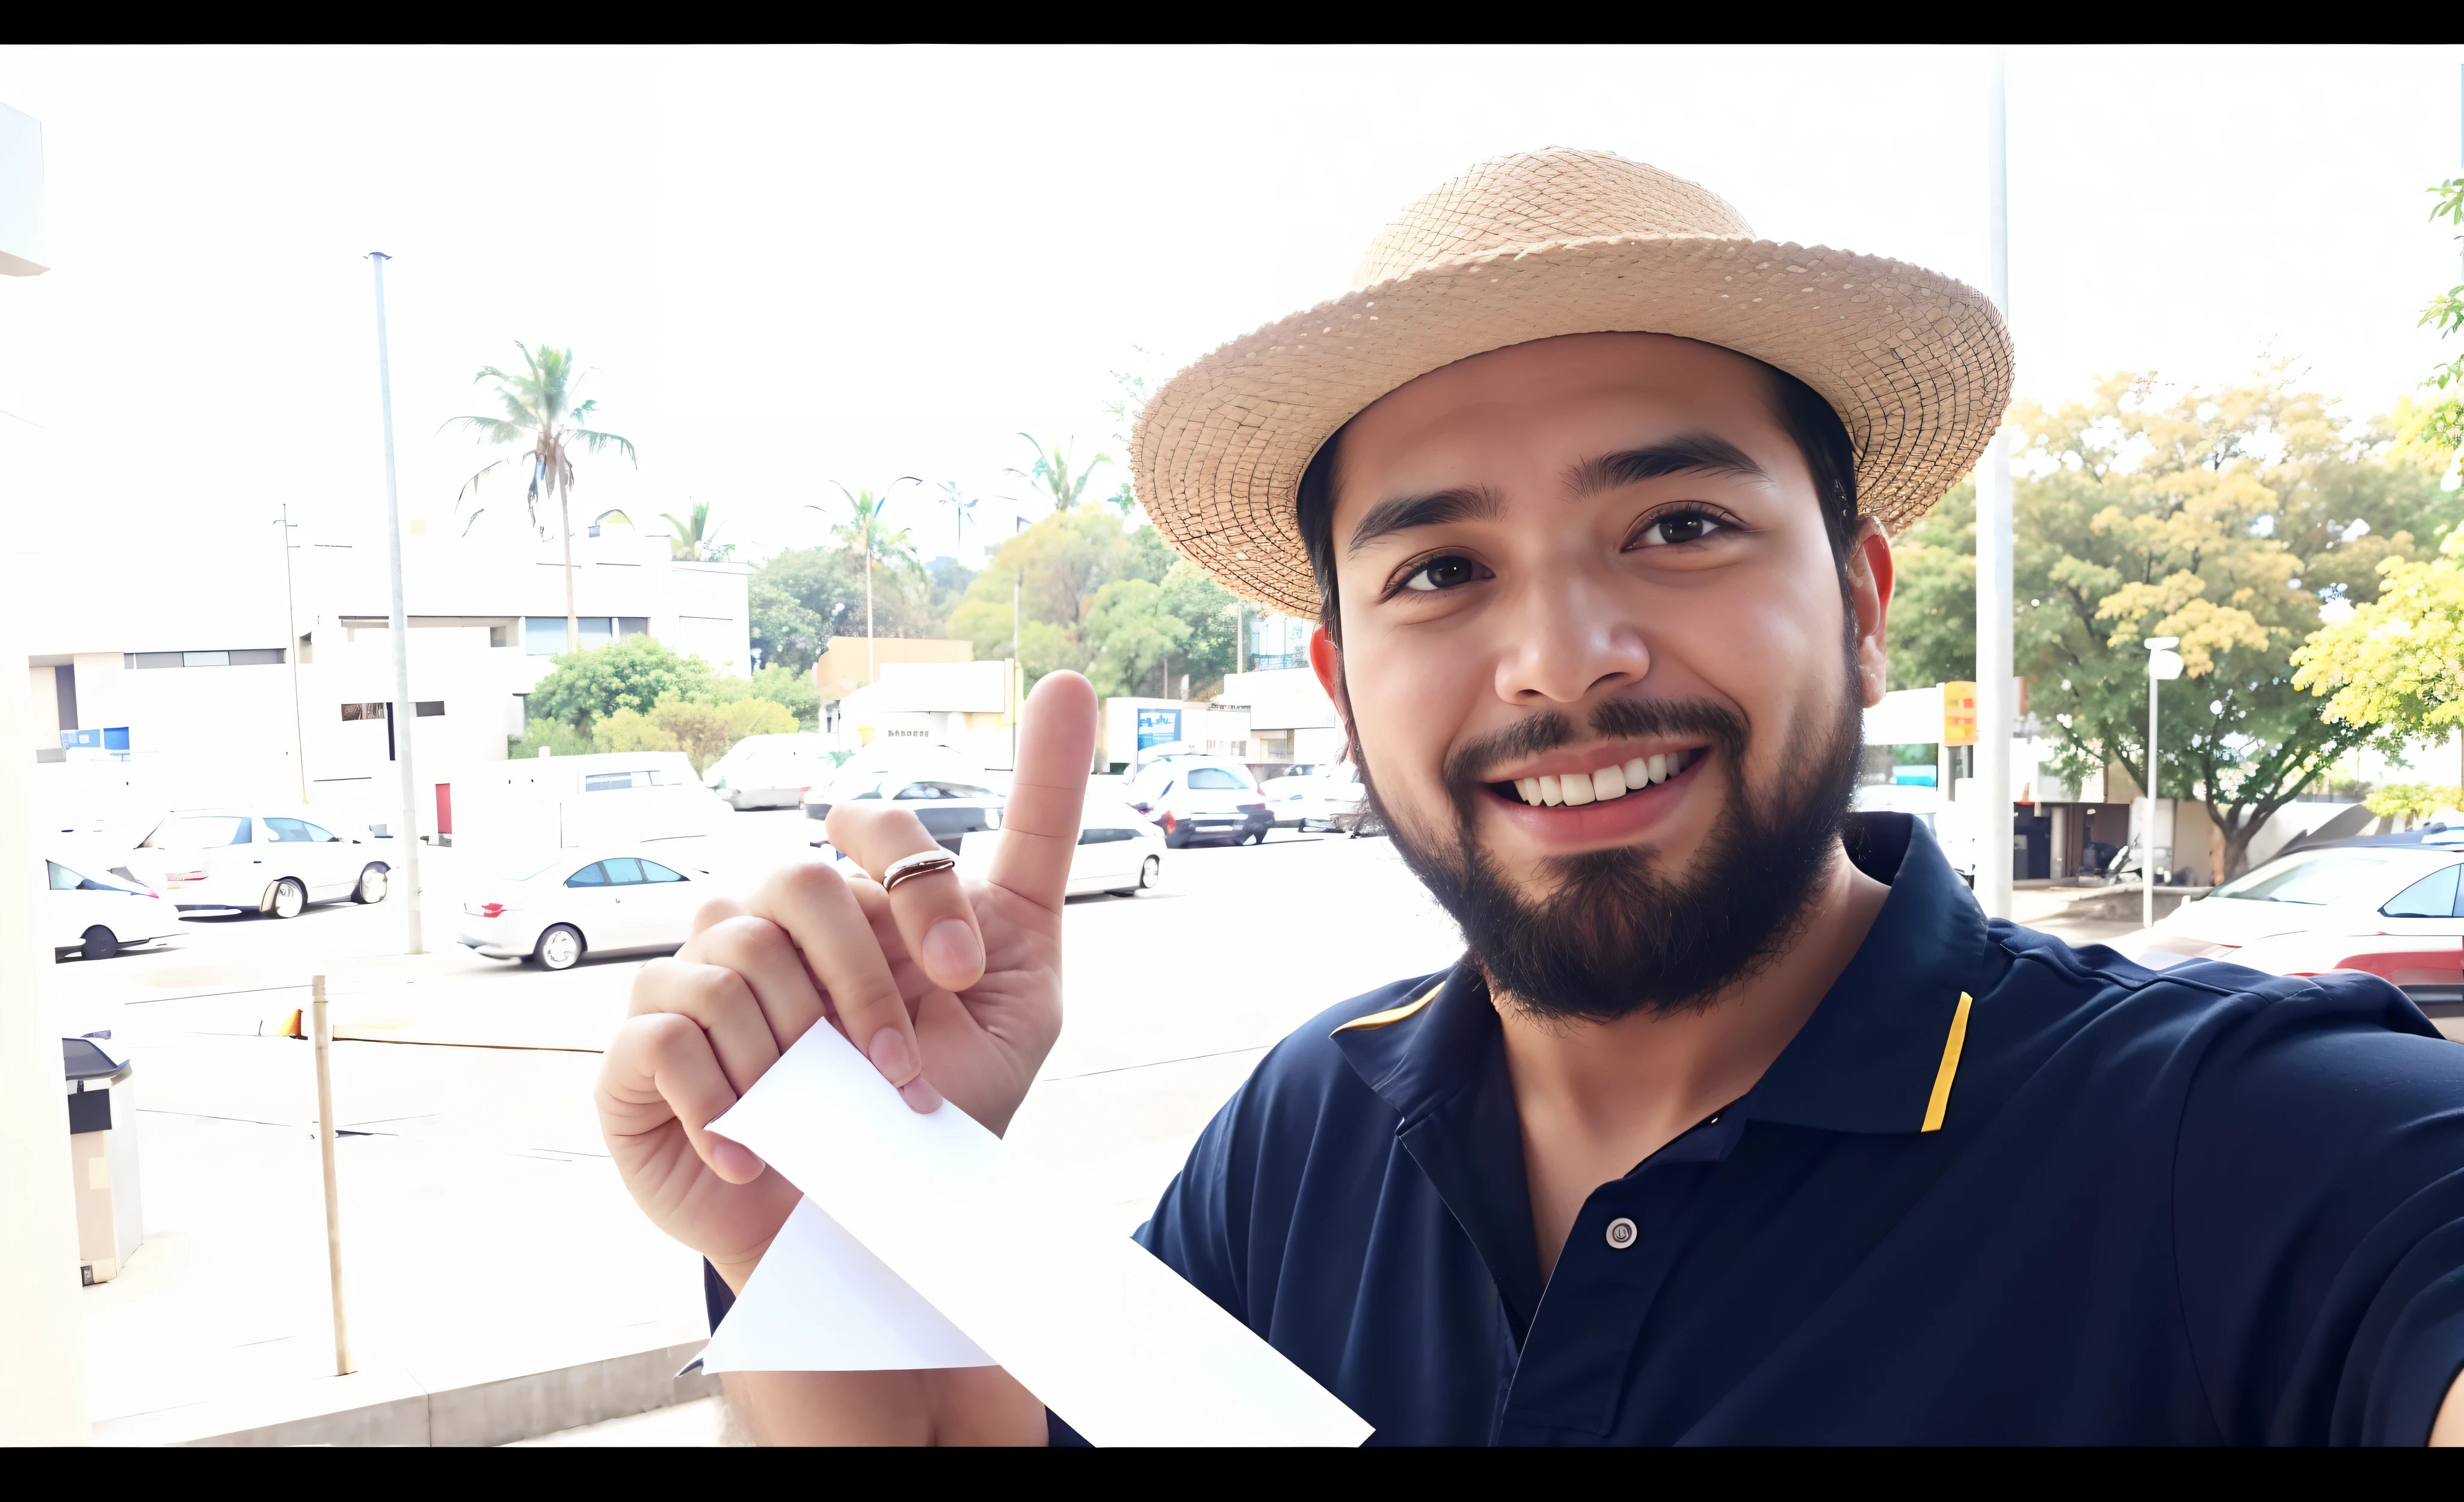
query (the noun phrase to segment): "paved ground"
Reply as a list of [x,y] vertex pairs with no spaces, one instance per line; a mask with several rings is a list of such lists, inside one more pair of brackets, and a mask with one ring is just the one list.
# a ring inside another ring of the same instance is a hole
[[[695,1259],[649,1230],[623,1194],[598,1138],[587,1090],[642,957],[594,959],[561,976],[452,951],[402,958],[399,908],[319,907],[288,923],[254,917],[201,924],[173,951],[55,966],[47,994],[66,1031],[107,1026],[132,1049],[148,1240],[116,1282],[86,1290],[93,1412],[98,1421],[170,1411],[245,1387],[305,1381],[332,1369],[310,1048],[265,1032],[304,997],[307,974],[328,974],[334,1013],[339,1149],[354,1364],[402,1373],[431,1388],[693,1338],[704,1333]],[[1067,913],[1068,1024],[1013,1136],[1127,1228],[1139,1221],[1206,1119],[1267,1047],[1314,1011],[1385,980],[1447,963],[1455,936],[1382,842],[1285,834],[1262,846],[1172,852],[1161,890],[1134,898],[1073,898]],[[800,849],[809,827],[785,812],[739,815],[711,858],[749,870]],[[462,873],[452,850],[430,852],[429,939],[449,938]],[[1305,917],[1340,910],[1356,917],[1340,936]]]

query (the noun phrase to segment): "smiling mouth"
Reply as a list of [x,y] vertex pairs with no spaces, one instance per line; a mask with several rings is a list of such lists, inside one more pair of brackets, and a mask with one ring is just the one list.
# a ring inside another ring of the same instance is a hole
[[1591,772],[1524,778],[1484,784],[1498,797],[1534,806],[1578,806],[1611,801],[1670,780],[1700,761],[1710,748],[1698,746],[1604,765]]

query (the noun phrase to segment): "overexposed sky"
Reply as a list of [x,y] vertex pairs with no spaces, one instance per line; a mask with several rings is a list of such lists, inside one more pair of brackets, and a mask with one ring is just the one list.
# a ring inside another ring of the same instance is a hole
[[[1216,343],[1344,290],[1365,242],[1403,204],[1476,159],[1553,143],[1612,150],[1705,183],[1766,234],[1904,257],[1985,284],[1984,52],[1959,49],[107,49],[0,48],[0,99],[45,122],[53,272],[0,284],[0,409],[48,429],[59,494],[45,509],[51,545],[103,544],[130,560],[254,553],[280,502],[323,535],[364,534],[383,515],[367,250],[388,251],[394,395],[405,512],[456,532],[455,491],[487,455],[437,425],[482,405],[472,372],[515,359],[515,339],[575,346],[610,429],[637,441],[643,464],[584,460],[577,509],[652,515],[709,500],[727,539],[771,547],[814,541],[825,523],[802,505],[915,474],[893,509],[931,555],[953,549],[938,481],[967,486],[988,537],[1009,531],[1026,431],[1120,456],[1103,409],[1115,369],[1159,377]],[[2009,55],[2013,286],[2021,393],[2058,399],[2116,367],[2211,382],[2286,355],[2359,416],[2387,409],[2442,353],[2414,317],[2458,272],[2453,232],[2426,222],[2428,184],[2464,170],[2463,49],[2019,49]],[[520,506],[502,486],[481,531]]]

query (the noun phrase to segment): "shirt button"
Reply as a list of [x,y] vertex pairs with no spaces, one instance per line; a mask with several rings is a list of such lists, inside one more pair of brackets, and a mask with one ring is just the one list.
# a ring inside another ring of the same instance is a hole
[[1614,1250],[1629,1249],[1636,1242],[1638,1235],[1637,1224],[1630,1218],[1620,1216],[1611,1221],[1606,1227],[1605,1238],[1608,1246]]

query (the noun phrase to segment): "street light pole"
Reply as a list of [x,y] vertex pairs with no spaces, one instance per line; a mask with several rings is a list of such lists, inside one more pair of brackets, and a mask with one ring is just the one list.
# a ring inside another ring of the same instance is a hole
[[[2013,694],[2013,512],[2008,425],[1997,429],[1976,476],[1976,628],[1977,739],[1973,752],[1979,821],[1975,896],[1988,917],[2010,917],[2013,876],[2012,735],[2017,708]],[[1989,244],[1991,295],[2007,323],[2010,315],[2004,64],[1997,51],[1991,75],[1988,109]]]
[[2175,636],[2146,638],[2144,644],[2148,651],[2148,727],[2145,762],[2147,814],[2142,840],[2143,889],[2143,927],[2153,927],[2154,917],[2156,804],[2159,773],[2158,733],[2159,683],[2178,678],[2184,670],[2184,659],[2173,650],[2180,642]]
[[288,522],[286,503],[277,523],[284,553],[287,628],[285,660],[289,665],[295,715],[295,753],[297,763],[300,801],[304,805],[309,801],[304,758],[304,728],[297,656],[298,641],[296,626],[296,596],[293,585],[292,563],[288,554],[294,549],[288,533],[297,525]]
[[381,403],[387,497],[387,538],[390,565],[391,601],[389,622],[396,678],[391,735],[400,770],[401,820],[396,835],[404,880],[399,895],[406,911],[407,954],[424,954],[420,911],[419,824],[412,749],[416,712],[408,674],[402,542],[389,375],[389,361],[383,273],[388,254],[378,252],[367,254],[373,265]]

